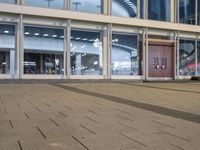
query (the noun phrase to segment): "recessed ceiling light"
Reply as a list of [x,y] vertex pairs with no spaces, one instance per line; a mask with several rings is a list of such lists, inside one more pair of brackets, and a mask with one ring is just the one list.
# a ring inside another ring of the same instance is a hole
[[29,32],[25,32],[25,35],[29,35],[30,33]]
[[52,35],[52,37],[57,37],[57,35]]
[[49,34],[45,34],[42,36],[46,36],[45,37],[49,36]]
[[37,36],[40,34],[38,33],[33,34]]
[[7,30],[5,30],[4,33],[9,33],[9,31]]
[[74,39],[79,40],[82,38],[78,37]]

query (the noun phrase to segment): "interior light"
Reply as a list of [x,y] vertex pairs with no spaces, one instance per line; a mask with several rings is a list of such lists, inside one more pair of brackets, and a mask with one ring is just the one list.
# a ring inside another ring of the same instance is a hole
[[52,37],[57,37],[57,35],[52,35]]
[[60,36],[60,38],[64,38],[64,34],[63,36]]
[[30,33],[29,32],[25,32],[25,35],[29,35]]
[[49,36],[49,34],[45,34],[42,36],[46,36],[45,37]]
[[86,41],[89,39],[85,38],[81,40]]
[[74,39],[79,40],[82,38],[78,37]]
[[33,34],[36,36],[37,36],[40,34],[38,33]]
[[4,33],[9,33],[9,31],[7,30],[5,30]]

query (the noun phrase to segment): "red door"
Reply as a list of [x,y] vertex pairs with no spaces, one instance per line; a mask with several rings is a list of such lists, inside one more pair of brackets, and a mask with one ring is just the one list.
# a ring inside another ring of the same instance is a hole
[[149,42],[148,53],[148,65],[149,77],[170,77],[170,78],[174,76],[174,66],[173,59],[174,61],[173,51],[174,47],[173,44],[169,43],[165,43]]

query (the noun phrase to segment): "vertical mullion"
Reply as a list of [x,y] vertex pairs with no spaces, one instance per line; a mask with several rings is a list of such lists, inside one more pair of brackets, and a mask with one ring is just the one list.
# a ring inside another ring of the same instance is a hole
[[67,77],[69,79],[71,74],[70,69],[71,65],[70,61],[71,63],[71,52],[70,54],[71,50],[71,20],[67,20],[67,24],[66,35],[66,53],[65,51],[66,55],[66,62],[65,60],[66,70],[65,68]]
[[180,40],[180,36],[178,31],[177,33],[177,50],[176,48],[177,54],[177,71],[176,69],[177,73],[177,77],[179,80],[179,68],[180,70],[179,66],[180,68],[179,64],[180,66],[179,61],[180,57],[179,59],[179,54]]
[[195,75],[198,75],[198,53],[197,51],[198,45],[197,41],[198,42],[196,39],[195,44],[195,68],[196,72]]

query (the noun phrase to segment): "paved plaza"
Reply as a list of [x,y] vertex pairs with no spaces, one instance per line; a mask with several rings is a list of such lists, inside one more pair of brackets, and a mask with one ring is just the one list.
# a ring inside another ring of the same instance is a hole
[[0,83],[0,150],[200,150],[200,82],[152,83],[139,82],[118,82],[108,83],[104,82],[91,83],[87,82],[81,83],[58,83],[54,82],[32,83]]

